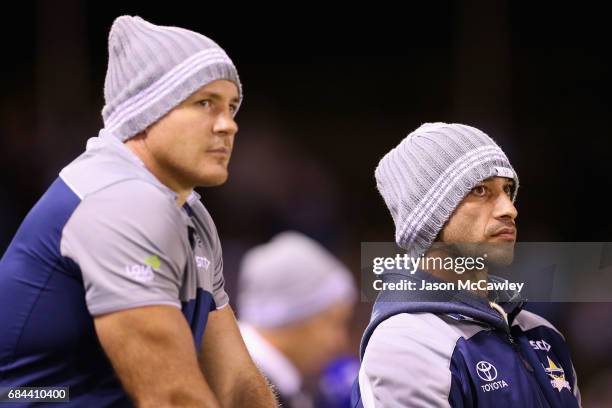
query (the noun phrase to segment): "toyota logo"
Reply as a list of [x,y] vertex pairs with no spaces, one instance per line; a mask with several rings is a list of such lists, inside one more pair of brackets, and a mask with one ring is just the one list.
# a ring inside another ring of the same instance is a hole
[[492,381],[496,379],[497,375],[497,371],[495,367],[490,363],[486,361],[479,361],[476,366],[478,376],[485,381]]

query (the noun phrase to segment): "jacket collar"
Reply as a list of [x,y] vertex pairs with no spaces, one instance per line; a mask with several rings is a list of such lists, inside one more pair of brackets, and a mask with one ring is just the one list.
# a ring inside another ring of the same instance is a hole
[[[488,298],[475,294],[469,290],[389,290],[381,291],[375,303],[371,320],[383,315],[388,315],[395,310],[401,310],[408,313],[427,312],[465,317],[508,331],[513,319],[520,311],[525,301],[518,292],[506,291],[490,291]],[[402,271],[389,271],[382,275],[383,282],[403,282],[410,281],[415,282],[415,287],[420,289],[422,282],[435,283],[448,283],[422,270],[418,270],[413,273]],[[490,302],[494,302],[500,305],[508,315],[508,323],[496,310],[491,307]],[[502,282],[506,280],[490,274],[488,282]]]

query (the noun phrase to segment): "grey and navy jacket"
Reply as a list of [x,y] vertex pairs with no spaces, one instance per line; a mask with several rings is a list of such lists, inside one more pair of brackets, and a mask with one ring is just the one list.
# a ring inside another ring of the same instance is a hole
[[[535,314],[523,309],[524,302],[517,293],[494,292],[487,299],[466,291],[385,291],[380,293],[373,309],[371,320],[363,335],[360,352],[361,360],[360,372],[353,389],[352,408],[439,407],[581,407],[576,375],[563,335],[547,321]],[[414,275],[395,272],[383,275],[386,281],[416,280],[419,288],[422,280],[440,282],[429,273],[418,271]]]

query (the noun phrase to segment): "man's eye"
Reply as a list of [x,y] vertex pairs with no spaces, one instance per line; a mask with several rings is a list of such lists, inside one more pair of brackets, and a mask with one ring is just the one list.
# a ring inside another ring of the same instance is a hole
[[233,114],[235,114],[237,110],[237,106],[235,105],[230,105],[230,112]]
[[198,102],[198,104],[203,106],[205,107],[209,107],[211,105],[211,101],[209,100],[202,100]]
[[506,186],[505,190],[506,194],[510,197],[512,197],[514,188],[512,187],[514,186],[509,185],[507,186]]
[[486,187],[481,185],[474,187],[471,192],[475,195],[481,197],[485,195],[486,193]]

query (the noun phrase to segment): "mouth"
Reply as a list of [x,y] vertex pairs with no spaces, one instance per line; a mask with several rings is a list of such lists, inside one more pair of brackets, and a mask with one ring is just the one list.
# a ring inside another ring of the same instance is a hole
[[207,153],[217,156],[220,156],[225,157],[229,156],[230,152],[230,151],[228,148],[224,147],[220,147],[218,148],[213,149],[209,149],[208,148]]
[[513,241],[517,240],[516,239],[516,228],[506,227],[505,227],[492,234],[491,236],[492,238],[496,238],[504,240]]

